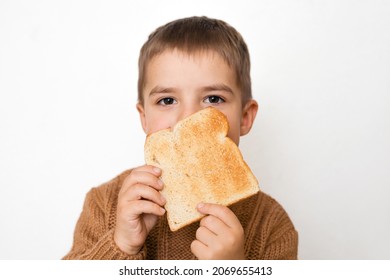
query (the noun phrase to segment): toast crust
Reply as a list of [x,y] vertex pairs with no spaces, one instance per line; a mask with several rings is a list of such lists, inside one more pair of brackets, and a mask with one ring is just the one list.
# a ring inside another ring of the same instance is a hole
[[164,188],[161,192],[167,201],[165,206],[169,226],[172,232],[201,219],[203,215],[196,210],[196,205],[201,202],[214,203],[228,206],[252,195],[259,191],[258,181],[244,160],[238,147],[227,135],[229,128],[226,116],[218,110],[212,107],[208,107],[184,119],[177,123],[173,129],[164,129],[147,136],[145,144],[145,160],[148,165],[152,165],[163,169],[161,178],[164,183]]

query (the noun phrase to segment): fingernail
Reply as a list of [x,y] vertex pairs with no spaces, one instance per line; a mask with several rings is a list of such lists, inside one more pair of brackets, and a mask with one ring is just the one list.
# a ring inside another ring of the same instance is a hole
[[166,199],[161,195],[161,199],[163,203],[166,203]]
[[164,214],[166,210],[164,208],[160,208],[162,214],[163,213]]
[[204,207],[204,203],[199,203],[197,206],[198,210],[200,208],[202,208]]
[[160,174],[161,173],[161,169],[160,168],[154,167],[153,170],[155,173]]
[[160,178],[158,181],[159,186],[162,187],[163,186],[163,182]]

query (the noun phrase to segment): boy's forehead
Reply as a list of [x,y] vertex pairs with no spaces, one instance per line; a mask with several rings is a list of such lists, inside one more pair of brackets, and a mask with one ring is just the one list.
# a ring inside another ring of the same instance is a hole
[[199,51],[190,53],[175,49],[169,49],[155,55],[149,62],[145,72],[145,85],[156,82],[156,79],[161,81],[162,80],[172,81],[178,78],[188,78],[193,79],[194,83],[198,77],[198,81],[207,81],[207,80],[215,82],[215,80],[224,81],[237,86],[237,78],[234,69],[228,65],[226,61],[216,52],[211,50]]
[[217,51],[209,49],[198,49],[190,51],[188,50],[183,50],[175,48],[168,48],[159,53],[156,53],[154,56],[150,57],[149,61],[145,63],[149,64],[151,63],[162,56],[168,56],[185,60],[188,59],[195,61],[203,60],[203,59],[207,61],[207,60],[211,61],[217,59],[222,59],[226,65],[227,66],[233,70],[230,65],[228,61],[221,56]]

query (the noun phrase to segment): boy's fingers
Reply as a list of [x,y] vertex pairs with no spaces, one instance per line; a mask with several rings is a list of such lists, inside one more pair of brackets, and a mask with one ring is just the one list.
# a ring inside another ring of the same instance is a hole
[[198,240],[207,246],[209,246],[215,243],[217,235],[209,229],[205,227],[201,226],[197,229],[196,234],[196,240]]
[[236,227],[238,222],[240,226],[241,225],[238,219],[234,213],[228,208],[224,206],[218,204],[206,203],[199,203],[197,206],[197,210],[202,214],[215,216],[228,226],[231,227]]
[[194,240],[191,244],[191,252],[199,259],[203,259],[204,257],[204,252],[206,252],[208,251],[208,247],[204,244],[198,240]]
[[134,201],[131,201],[132,207],[129,207],[127,213],[131,219],[131,216],[135,216],[137,217],[142,214],[153,214],[159,216],[161,216],[165,214],[165,209],[154,203],[146,200],[138,200]]
[[142,171],[136,170],[138,171],[134,171],[128,176],[127,176],[122,186],[121,191],[122,192],[126,192],[128,189],[137,184],[141,184],[146,185],[158,190],[162,190],[163,186],[163,182],[156,176],[146,171]]
[[124,201],[128,202],[130,201],[143,199],[152,201],[160,205],[161,206],[163,206],[166,202],[165,198],[163,197],[161,193],[151,187],[140,184],[136,184],[127,189],[127,191],[122,193],[120,199],[120,201]]
[[157,178],[161,176],[162,172],[163,171],[159,168],[151,165],[144,165],[133,169],[129,175],[125,178],[125,182],[123,183],[127,182],[132,178],[136,176],[138,177],[143,174],[149,174]]
[[208,215],[204,217],[203,217],[200,222],[200,226],[208,229],[215,234],[218,235],[222,233],[226,230],[227,225],[220,219],[212,215]]
[[138,167],[132,170],[132,172],[137,171],[142,171],[151,173],[157,176],[160,176],[162,172],[163,171],[159,168],[151,165],[144,165],[139,167]]

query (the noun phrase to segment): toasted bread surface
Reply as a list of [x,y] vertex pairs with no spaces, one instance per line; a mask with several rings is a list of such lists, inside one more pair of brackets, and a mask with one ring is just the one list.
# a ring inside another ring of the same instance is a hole
[[162,168],[162,174],[161,178],[164,183],[163,195],[167,201],[166,206],[168,223],[171,230],[175,231],[204,217],[196,209],[196,205],[201,202],[214,203],[228,206],[254,194],[259,191],[258,181],[244,160],[238,147],[227,135],[229,128],[227,119],[223,113],[212,107],[208,107],[180,121],[171,129],[161,130],[147,136],[145,144],[145,159],[147,164]]

